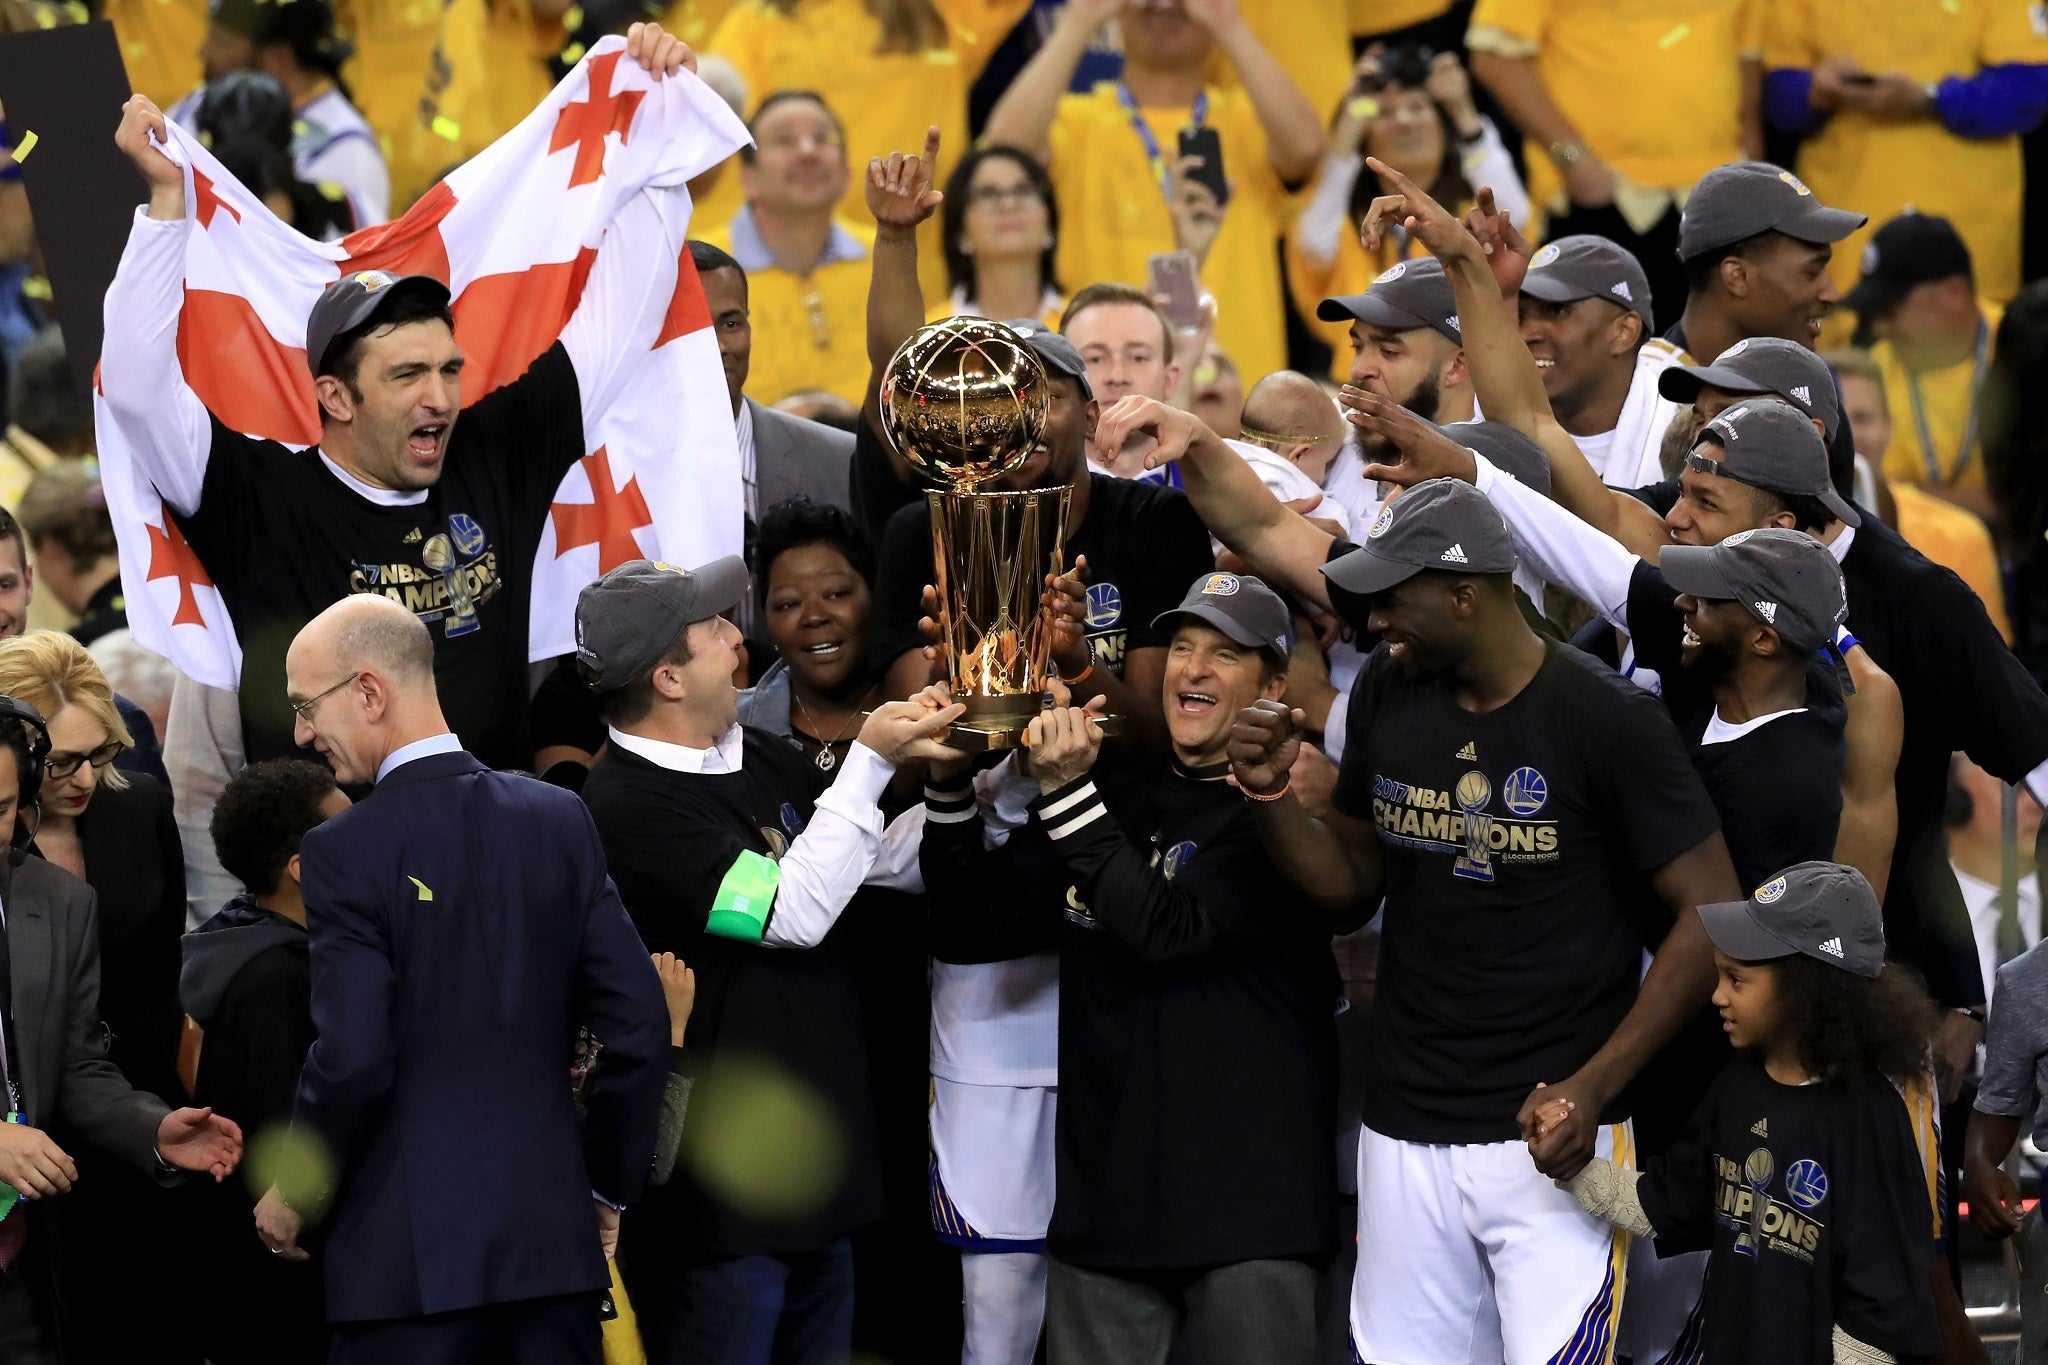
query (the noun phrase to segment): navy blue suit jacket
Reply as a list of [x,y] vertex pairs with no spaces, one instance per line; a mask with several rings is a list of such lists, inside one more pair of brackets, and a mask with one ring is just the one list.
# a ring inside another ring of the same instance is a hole
[[[576,796],[521,775],[490,771],[464,752],[417,758],[390,772],[363,802],[306,834],[301,849],[315,1031],[295,1101],[294,1126],[315,1129],[329,1145],[337,1173],[324,1225],[328,1320],[338,1322],[401,1318],[604,1288],[608,1282],[591,1194],[623,1205],[639,1195],[650,1167],[668,1060],[668,1018],[658,978],[613,886],[590,814]],[[568,1085],[575,1033],[582,1023],[603,1043],[581,1124]]]

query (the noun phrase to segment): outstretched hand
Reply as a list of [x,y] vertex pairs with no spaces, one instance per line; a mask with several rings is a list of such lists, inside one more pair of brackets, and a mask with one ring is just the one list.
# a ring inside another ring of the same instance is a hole
[[1131,395],[1118,400],[1100,415],[1095,432],[1095,443],[1100,450],[1122,450],[1133,435],[1150,436],[1156,444],[1146,457],[1146,468],[1155,468],[1181,458],[1197,443],[1219,440],[1199,417],[1153,399]]
[[1360,227],[1361,243],[1369,254],[1376,254],[1387,225],[1399,226],[1438,257],[1447,261],[1460,256],[1481,254],[1480,244],[1463,222],[1405,175],[1375,157],[1368,157],[1366,163],[1385,183],[1393,185],[1396,192],[1375,197]]
[[1339,401],[1347,421],[1361,432],[1384,437],[1401,455],[1397,464],[1371,463],[1363,470],[1363,477],[1407,487],[1436,478],[1452,478],[1469,483],[1477,483],[1477,459],[1472,451],[1460,445],[1440,429],[1386,397],[1347,385],[1340,392]]
[[156,1147],[165,1162],[180,1169],[211,1174],[218,1183],[233,1172],[242,1154],[243,1136],[238,1125],[208,1108],[188,1108],[172,1111],[161,1120],[156,1135]]
[[1468,212],[1465,223],[1485,253],[1488,265],[1504,297],[1513,298],[1518,294],[1536,249],[1512,222],[1511,214],[1498,207],[1493,190],[1483,186],[1478,192],[1474,208]]
[[698,65],[697,56],[687,43],[665,31],[657,22],[639,22],[631,25],[627,31],[627,56],[657,80],[684,70],[696,73]]
[[933,186],[941,138],[940,129],[935,125],[929,126],[922,154],[890,153],[887,158],[871,157],[865,192],[866,204],[879,226],[907,231],[923,223],[938,209],[945,196]]

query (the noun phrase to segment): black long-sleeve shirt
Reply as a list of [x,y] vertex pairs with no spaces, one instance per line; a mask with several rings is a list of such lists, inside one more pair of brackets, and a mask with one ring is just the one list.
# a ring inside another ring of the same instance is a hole
[[1325,925],[1270,864],[1242,795],[1222,781],[1223,770],[1145,764],[1101,769],[1033,802],[1033,822],[999,851],[984,850],[982,824],[966,787],[930,790],[922,860],[934,922],[934,953],[955,960],[999,960],[1059,943],[1061,951],[1060,1104],[1056,1133],[1058,1195],[1047,1242],[1052,1253],[1075,1263],[1119,1270],[1188,1268],[1259,1258],[1323,1256],[1331,1239],[1335,971]]

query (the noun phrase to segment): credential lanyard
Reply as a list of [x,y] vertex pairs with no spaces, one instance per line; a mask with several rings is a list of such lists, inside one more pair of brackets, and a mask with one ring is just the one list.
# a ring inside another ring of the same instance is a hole
[[1980,318],[1973,363],[1965,421],[1953,472],[1944,479],[1918,379],[1910,369],[1905,370],[1910,403],[1930,487],[1951,486],[1959,480],[1973,457],[1977,443],[1981,389],[1987,371],[1990,352],[1988,324]]
[[[1163,196],[1170,193],[1171,170],[1160,143],[1127,85],[1120,81],[1117,85],[1117,97],[1142,145],[1154,178],[1159,185]],[[1205,90],[1198,94],[1191,111],[1190,127],[1199,128],[1204,124],[1208,108],[1208,96]]]

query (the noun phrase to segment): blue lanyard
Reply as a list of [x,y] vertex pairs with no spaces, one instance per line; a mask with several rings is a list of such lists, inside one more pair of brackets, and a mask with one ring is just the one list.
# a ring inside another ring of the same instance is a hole
[[1990,353],[1988,324],[1980,317],[1964,426],[1961,435],[1954,470],[1944,479],[1925,408],[1918,378],[1911,369],[1903,367],[1907,383],[1910,403],[1928,477],[1928,488],[1952,486],[1960,480],[1974,453],[1978,437],[1979,401]]
[[[1172,167],[1168,164],[1161,146],[1127,85],[1120,80],[1117,85],[1117,97],[1141,142],[1153,175],[1160,187],[1163,196],[1169,193]],[[1208,108],[1208,98],[1205,90],[1198,94],[1191,111],[1190,127],[1199,128],[1204,124]]]

